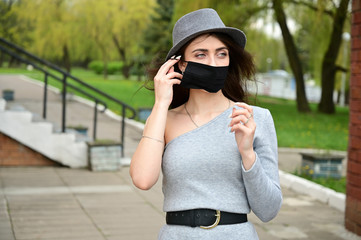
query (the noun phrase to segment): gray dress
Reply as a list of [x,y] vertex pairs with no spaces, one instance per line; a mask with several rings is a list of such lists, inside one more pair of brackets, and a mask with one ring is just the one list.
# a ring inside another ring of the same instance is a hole
[[[201,208],[206,208],[237,213],[248,213],[252,210],[259,219],[265,222],[269,221],[277,215],[282,203],[282,195],[279,183],[278,168],[277,139],[272,116],[268,110],[257,107],[253,107],[255,121],[257,125],[254,140],[254,149],[256,153],[256,163],[247,171],[243,168],[242,159],[236,144],[234,133],[230,133],[229,123],[231,119],[229,118],[232,108],[230,108],[206,124],[201,126],[174,139],[167,144],[164,151],[162,166],[163,175],[164,211],[177,211]],[[259,239],[252,223],[247,223],[228,225],[220,225],[210,230],[205,230],[198,227],[193,228],[185,226],[167,225],[163,226],[159,233],[159,239],[163,240],[216,239],[236,240],[245,239],[249,240]]]

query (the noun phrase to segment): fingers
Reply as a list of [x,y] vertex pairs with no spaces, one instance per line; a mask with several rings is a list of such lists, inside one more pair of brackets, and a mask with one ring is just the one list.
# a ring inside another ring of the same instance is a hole
[[250,114],[248,110],[243,108],[241,109],[239,109],[233,108],[233,110],[230,116],[231,117],[235,117],[239,115],[244,115],[248,117],[249,117]]
[[236,102],[235,105],[239,106],[239,107],[247,109],[250,114],[253,114],[253,110],[252,107],[245,103],[241,102]]
[[180,60],[181,56],[176,56],[178,57],[173,56],[163,64],[160,68],[157,75],[160,74],[164,75],[168,73],[174,64],[175,64]]
[[174,72],[169,72],[166,76],[170,79],[179,78],[177,79],[182,79],[183,75],[180,73],[176,72],[172,71]]
[[163,102],[169,104],[171,103],[173,96],[173,90],[172,88],[174,84],[179,84],[181,83],[180,79],[182,79],[183,75],[178,72],[175,72],[174,69],[173,65],[178,63],[179,59],[180,61],[181,55],[176,58],[172,57],[172,58],[165,62],[159,69],[154,79],[155,101],[158,102]]
[[176,79],[172,79],[171,81],[170,79],[170,82],[172,85],[177,84],[181,84],[181,81]]
[[242,108],[240,109],[233,108],[232,112],[230,116],[231,120],[229,127],[231,127],[231,132],[241,130],[239,131],[243,131],[254,130],[256,125],[253,118],[253,111],[252,107],[244,103],[236,103],[234,104]]
[[172,66],[169,70],[167,74],[174,72],[174,66]]
[[170,83],[172,83],[168,80],[173,80],[177,78],[180,79],[182,79],[183,75],[181,73],[177,72],[174,71],[174,67],[173,65],[177,63],[181,57],[181,56],[174,58],[174,56],[171,58],[162,65],[154,78],[155,83],[156,82],[160,82],[164,81],[169,84]]
[[248,118],[243,115],[239,115],[239,116],[232,118],[231,122],[230,122],[229,126],[232,127],[237,124],[239,124],[243,125],[248,124],[249,120]]

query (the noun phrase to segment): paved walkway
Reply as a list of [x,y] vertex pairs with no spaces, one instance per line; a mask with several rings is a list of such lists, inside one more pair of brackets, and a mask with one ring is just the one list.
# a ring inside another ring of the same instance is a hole
[[[93,240],[98,239],[105,240],[132,239],[137,240],[156,239],[159,228],[164,224],[164,214],[162,210],[161,178],[155,187],[148,191],[141,191],[133,187],[128,172],[128,167],[123,167],[119,172],[93,172],[83,169],[71,169],[59,167],[9,167],[0,169],[0,240],[33,240],[38,239],[61,240]],[[343,213],[306,195],[298,194],[283,187],[284,203],[278,216],[269,223],[263,223],[251,214],[249,218],[255,225],[260,238],[269,240],[288,239],[294,239],[361,240],[360,238],[344,229],[344,217]],[[33,95],[40,96],[36,87],[23,91],[23,84],[18,76],[6,77],[0,75],[0,91],[6,85],[16,88],[15,98],[24,103],[34,100]],[[297,152],[280,150],[280,169],[287,171],[292,171],[299,164],[300,158]],[[128,126],[126,140],[128,149],[125,154],[131,155],[139,137],[140,131]],[[28,94],[26,98],[21,96],[20,91]],[[108,119],[104,116],[105,121],[114,121]],[[55,105],[57,100],[53,99]]]

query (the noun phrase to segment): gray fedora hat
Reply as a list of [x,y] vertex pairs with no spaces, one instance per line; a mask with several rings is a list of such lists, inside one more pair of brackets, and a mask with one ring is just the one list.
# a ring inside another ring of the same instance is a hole
[[244,49],[246,42],[246,37],[244,33],[239,29],[225,26],[218,14],[214,9],[205,8],[187,14],[180,18],[175,24],[173,30],[173,46],[168,53],[166,59],[168,59],[172,56],[176,54],[179,49],[190,40],[204,33],[215,32],[220,33],[224,33],[228,35],[239,45]]

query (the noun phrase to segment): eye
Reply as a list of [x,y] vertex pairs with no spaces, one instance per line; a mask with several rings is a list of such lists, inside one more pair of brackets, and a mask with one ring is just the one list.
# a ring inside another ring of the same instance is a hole
[[223,58],[228,56],[228,53],[226,52],[221,52],[217,54],[219,55],[218,56]]
[[194,56],[197,58],[204,58],[206,55],[203,53],[198,53]]

